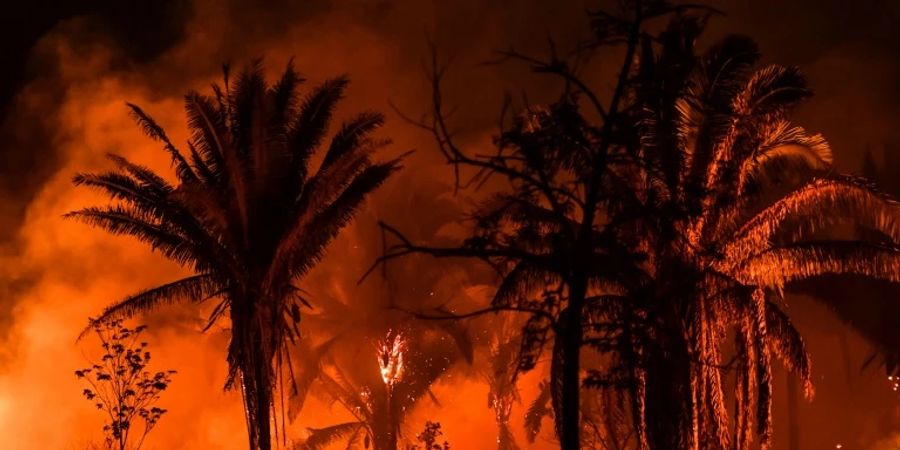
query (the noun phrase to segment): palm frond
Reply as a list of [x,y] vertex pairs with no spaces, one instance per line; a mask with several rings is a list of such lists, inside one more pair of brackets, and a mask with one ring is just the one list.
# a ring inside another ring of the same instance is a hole
[[780,288],[789,282],[829,274],[855,274],[893,282],[900,282],[900,253],[895,249],[877,245],[849,241],[844,242],[824,242],[801,244],[767,250],[759,254],[751,255],[740,264],[732,274],[744,284]]
[[173,186],[160,176],[147,167],[135,164],[121,156],[113,154],[107,154],[107,158],[113,162],[122,170],[129,174],[141,183],[145,189],[152,190],[161,195],[167,194],[174,190]]
[[294,450],[323,450],[331,444],[336,442],[342,439],[349,438],[366,427],[362,422],[355,421],[338,424],[323,428],[308,428],[310,434],[308,438],[302,443],[295,445]]
[[181,301],[199,301],[207,298],[218,291],[222,287],[211,274],[200,274],[191,276],[136,293],[108,307],[96,318],[92,319],[92,323],[110,319],[129,318],[140,312],[146,312],[160,306]]
[[819,134],[809,135],[800,127],[792,127],[786,120],[779,120],[760,131],[763,137],[756,150],[743,161],[737,175],[737,195],[747,195],[750,186],[765,183],[773,183],[797,175],[818,174],[830,168],[833,162],[833,156],[826,140]]
[[270,118],[270,127],[286,135],[288,133],[290,124],[287,121],[296,114],[297,102],[297,89],[299,85],[306,81],[297,72],[294,66],[292,58],[288,63],[280,79],[270,88],[269,93],[272,99],[273,107],[272,111],[274,116]]
[[146,113],[137,105],[130,103],[125,103],[130,111],[132,116],[138,125],[147,136],[156,141],[163,143],[165,149],[171,156],[176,170],[176,174],[181,182],[189,183],[197,180],[197,176],[183,155],[170,140],[165,131],[153,118]]
[[296,369],[291,369],[292,377],[292,383],[290,388],[288,416],[289,420],[293,421],[301,411],[305,403],[307,396],[312,385],[319,376],[322,369],[322,360],[324,356],[336,339],[336,337],[324,342],[314,347],[302,342],[296,358],[291,359],[297,363]]
[[119,205],[105,207],[91,207],[67,213],[64,218],[73,218],[92,226],[102,228],[115,235],[130,235],[150,245],[153,250],[159,251],[165,256],[172,259],[181,264],[202,261],[192,242],[176,231],[158,223],[152,218],[133,208]]
[[900,242],[900,221],[898,217],[900,205],[852,180],[844,178],[815,179],[802,188],[795,190],[746,221],[723,246],[725,257],[734,260],[764,248],[777,237],[787,235],[786,242],[798,242],[834,225],[842,223],[850,223],[883,233],[894,242]]
[[766,320],[770,339],[769,344],[770,348],[788,370],[800,378],[803,388],[804,395],[810,400],[814,394],[811,370],[811,357],[806,347],[804,340],[786,313],[773,303],[767,301],[766,308]]
[[322,169],[326,168],[347,153],[360,147],[368,134],[382,126],[384,122],[384,115],[374,112],[364,112],[351,119],[349,122],[343,124],[340,130],[335,134],[322,162]]
[[738,116],[762,116],[775,113],[785,113],[786,109],[809,97],[811,93],[807,86],[805,78],[797,67],[788,67],[777,65],[770,65],[755,72],[738,95],[733,100],[733,109]]
[[549,406],[551,397],[550,384],[546,382],[541,382],[538,395],[535,399],[529,406],[526,412],[524,425],[528,442],[534,443],[537,435],[540,431],[543,418],[551,414],[551,411]]
[[97,189],[107,194],[111,199],[128,201],[132,206],[146,214],[154,215],[161,214],[166,198],[160,196],[158,192],[147,188],[140,182],[131,176],[118,172],[105,172],[103,173],[78,173],[73,178],[73,183],[78,186],[85,186]]
[[190,142],[196,149],[204,166],[216,177],[216,181],[221,182],[222,174],[224,170],[226,146],[229,145],[225,127],[226,118],[222,116],[209,98],[196,92],[189,92],[185,97],[185,110],[187,114],[189,128],[191,132]]
[[305,99],[300,107],[297,117],[291,128],[290,148],[292,155],[289,175],[296,176],[299,182],[295,189],[299,188],[307,178],[309,158],[319,146],[327,129],[337,102],[342,98],[349,81],[347,77],[342,76],[328,80],[316,88]]
[[516,305],[522,300],[527,300],[535,293],[555,280],[556,274],[541,263],[529,260],[521,260],[504,276],[491,302],[494,307],[506,307]]
[[274,255],[267,278],[268,283],[283,279],[291,279],[306,273],[322,256],[326,246],[349,221],[354,215],[357,209],[371,192],[379,186],[393,173],[400,168],[398,159],[388,162],[371,166],[355,177],[341,194],[337,198],[318,213],[307,211],[293,227],[286,233],[286,237]]

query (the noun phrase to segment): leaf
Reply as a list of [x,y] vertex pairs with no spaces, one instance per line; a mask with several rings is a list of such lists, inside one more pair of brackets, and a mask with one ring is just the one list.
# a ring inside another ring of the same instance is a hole
[[347,438],[364,427],[363,422],[348,422],[317,429],[308,427],[309,437],[296,447],[299,450],[323,450],[329,445],[341,439]]

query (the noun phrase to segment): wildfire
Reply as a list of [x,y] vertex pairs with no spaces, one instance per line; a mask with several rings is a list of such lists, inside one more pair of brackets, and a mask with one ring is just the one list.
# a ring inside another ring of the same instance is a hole
[[396,333],[389,331],[385,339],[380,342],[378,352],[378,360],[382,378],[384,383],[390,387],[400,381],[403,375],[404,367],[404,352],[406,348],[406,341],[400,332]]

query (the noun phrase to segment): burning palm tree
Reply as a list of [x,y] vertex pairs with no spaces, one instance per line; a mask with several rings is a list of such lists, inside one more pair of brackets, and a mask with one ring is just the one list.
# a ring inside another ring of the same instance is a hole
[[401,441],[401,427],[414,406],[424,397],[431,394],[430,388],[459,358],[459,352],[455,345],[448,342],[442,334],[432,331],[411,328],[406,332],[416,336],[415,341],[408,340],[400,333],[390,332],[369,350],[360,351],[352,356],[353,363],[343,355],[334,354],[324,358],[312,384],[317,394],[327,400],[339,403],[356,420],[318,429],[309,429],[309,436],[295,447],[300,450],[320,450],[337,441],[346,441],[348,448],[372,448],[376,450],[397,450]]
[[407,344],[401,332],[396,332],[393,330],[389,330],[385,339],[379,343],[377,352],[379,368],[384,385],[390,388],[402,380],[405,367],[404,358],[404,354]]
[[116,202],[110,206],[85,208],[68,215],[114,233],[134,236],[165,256],[193,270],[196,274],[133,295],[107,307],[97,320],[131,316],[181,299],[197,303],[214,298],[217,303],[209,318],[209,326],[226,315],[231,321],[231,338],[227,355],[229,370],[226,388],[237,382],[244,398],[250,449],[270,450],[274,386],[281,362],[289,357],[285,343],[297,339],[301,307],[307,304],[293,283],[307,273],[323,256],[326,246],[352,218],[365,197],[398,169],[398,159],[376,164],[371,158],[387,141],[369,137],[384,121],[380,114],[369,112],[355,116],[334,134],[315,172],[309,161],[318,154],[333,112],[349,81],[343,77],[328,80],[300,100],[297,89],[302,80],[290,65],[275,85],[267,85],[259,63],[254,63],[231,82],[226,68],[224,86],[213,85],[214,97],[191,92],[184,99],[191,135],[186,153],[177,149],[162,128],[137,106],[128,105],[145,134],[160,142],[173,161],[177,183],[173,184],[152,171],[118,156],[111,156],[117,171],[76,175],[75,184],[98,188]]

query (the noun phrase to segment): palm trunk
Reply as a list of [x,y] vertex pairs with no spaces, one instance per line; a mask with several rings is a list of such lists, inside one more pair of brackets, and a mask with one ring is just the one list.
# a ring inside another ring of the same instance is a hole
[[266,357],[268,353],[264,340],[259,329],[244,330],[244,340],[249,344],[243,355],[241,363],[241,386],[244,397],[244,406],[247,417],[248,434],[250,446],[250,450],[271,450],[271,423],[272,389],[270,359]]
[[398,450],[399,419],[399,412],[395,410],[393,399],[393,387],[384,384],[385,401],[382,414],[376,414],[375,421],[372,425],[373,442],[372,446],[373,450]]
[[256,416],[256,425],[258,432],[258,450],[271,450],[271,435],[270,414],[272,402],[272,384],[269,378],[268,361],[258,361],[256,365],[256,402],[257,407]]
[[[650,450],[688,450],[693,440],[690,435],[694,411],[691,381],[691,358],[679,326],[673,328],[660,328],[656,337],[655,348],[650,349],[646,367],[646,387],[645,408],[648,446]],[[680,320],[668,320],[669,324],[679,324]],[[669,314],[678,314],[673,307]]]
[[570,297],[568,306],[562,313],[561,322],[554,341],[553,356],[551,367],[551,390],[556,417],[556,429],[562,450],[578,450],[580,446],[580,354],[582,343],[582,312],[584,300],[585,290],[576,285],[570,291]]

